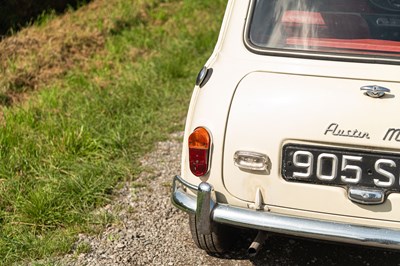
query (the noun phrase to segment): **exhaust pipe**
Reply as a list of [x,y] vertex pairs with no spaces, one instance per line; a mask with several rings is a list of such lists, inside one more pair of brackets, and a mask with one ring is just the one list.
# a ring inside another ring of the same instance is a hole
[[253,241],[249,248],[248,248],[247,252],[250,257],[255,257],[258,253],[261,248],[268,237],[267,232],[263,231],[259,231],[256,237]]

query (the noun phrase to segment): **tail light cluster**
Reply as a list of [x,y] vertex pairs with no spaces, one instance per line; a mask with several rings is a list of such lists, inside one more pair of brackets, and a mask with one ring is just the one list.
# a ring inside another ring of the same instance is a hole
[[209,170],[209,160],[211,145],[211,138],[208,130],[202,127],[200,127],[195,129],[193,133],[189,137],[188,141],[189,151],[189,159],[190,169],[192,173],[196,176],[203,176],[207,174]]

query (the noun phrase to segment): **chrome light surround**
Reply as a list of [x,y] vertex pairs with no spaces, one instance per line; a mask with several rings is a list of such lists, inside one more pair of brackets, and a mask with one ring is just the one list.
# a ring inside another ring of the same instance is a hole
[[271,162],[268,156],[264,154],[256,152],[250,151],[236,151],[234,155],[234,165],[240,168],[245,170],[265,172],[269,175],[271,167]]

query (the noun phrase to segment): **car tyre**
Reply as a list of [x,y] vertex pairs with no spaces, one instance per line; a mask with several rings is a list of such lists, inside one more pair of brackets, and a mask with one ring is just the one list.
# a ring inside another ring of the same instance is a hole
[[196,216],[193,214],[189,214],[189,224],[192,237],[197,246],[202,249],[211,254],[222,254],[229,250],[234,242],[235,238],[234,229],[231,227],[222,224],[212,223],[212,230],[211,234],[207,235],[201,234],[198,231],[198,225],[196,220]]

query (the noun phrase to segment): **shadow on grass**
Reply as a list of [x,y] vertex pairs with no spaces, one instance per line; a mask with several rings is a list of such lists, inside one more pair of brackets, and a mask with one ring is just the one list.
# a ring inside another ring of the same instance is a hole
[[90,0],[83,1],[79,0],[56,0],[58,1],[50,0],[37,1],[35,0],[5,0],[0,2],[0,37],[3,37],[13,32],[17,31],[21,28],[31,23],[35,22],[35,20],[40,19],[42,15],[47,13],[53,11],[57,14],[63,13],[65,11],[69,9],[76,9],[81,6],[85,3],[89,2]]

